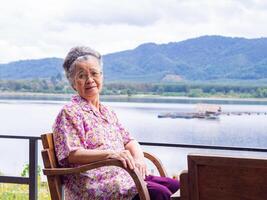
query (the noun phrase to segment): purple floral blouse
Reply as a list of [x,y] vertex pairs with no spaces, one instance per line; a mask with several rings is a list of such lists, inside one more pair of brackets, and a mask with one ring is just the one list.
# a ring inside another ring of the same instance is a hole
[[[59,163],[62,167],[73,167],[78,165],[69,164],[67,158],[71,151],[79,149],[113,150],[118,151],[125,149],[124,146],[132,139],[127,131],[120,124],[115,113],[107,107],[100,103],[100,112],[98,111],[86,101],[78,95],[73,97],[71,103],[65,105],[58,115],[53,127],[55,148],[56,153]],[[105,167],[102,167],[82,173],[74,175],[68,175],[64,177],[64,186],[65,200],[86,200],[90,199],[107,200],[132,199],[137,193],[137,191],[133,181],[126,171],[118,167],[112,166]]]

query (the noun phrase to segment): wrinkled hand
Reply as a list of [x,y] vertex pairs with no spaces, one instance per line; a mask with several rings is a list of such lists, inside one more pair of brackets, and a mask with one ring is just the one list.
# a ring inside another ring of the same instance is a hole
[[137,158],[139,159],[135,159],[135,166],[140,173],[145,180],[145,176],[149,175],[148,169],[146,164],[143,158]]
[[113,158],[119,160],[124,164],[122,165],[126,168],[128,167],[132,170],[134,169],[136,165],[135,166],[135,162],[129,150],[123,150],[119,152],[113,152],[109,158]]

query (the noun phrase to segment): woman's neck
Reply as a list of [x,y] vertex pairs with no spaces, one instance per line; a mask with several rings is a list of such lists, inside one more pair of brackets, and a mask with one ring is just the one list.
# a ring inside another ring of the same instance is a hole
[[87,100],[89,103],[99,111],[100,111],[99,107],[100,109],[100,101],[99,96],[93,99]]

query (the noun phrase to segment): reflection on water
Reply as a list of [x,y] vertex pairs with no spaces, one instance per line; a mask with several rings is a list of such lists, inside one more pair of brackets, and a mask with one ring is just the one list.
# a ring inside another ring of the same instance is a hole
[[[183,119],[157,118],[158,114],[166,112],[191,112],[195,109],[196,105],[187,103],[154,103],[104,102],[114,109],[122,123],[138,141],[147,142],[177,143],[186,144],[197,144],[214,145],[233,146],[252,147],[267,148],[267,136],[266,132],[267,128],[267,122],[266,124],[267,115],[242,115],[238,116],[234,115],[222,115],[219,120],[191,119]],[[57,114],[65,102],[61,101],[43,101],[13,100],[0,100],[0,119],[1,123],[0,130],[0,134],[38,136],[42,133],[51,132],[52,125]],[[18,175],[21,171],[23,166],[28,161],[28,146],[27,141],[19,140],[0,139],[0,170],[6,174]],[[201,152],[198,150],[175,148],[151,147],[146,146],[144,149],[151,151],[162,159],[163,162],[167,164],[167,168],[172,174],[186,168],[186,155],[191,152]],[[249,112],[267,112],[267,105],[234,105],[228,104],[222,106],[223,111],[228,112],[240,111]],[[208,150],[201,150],[202,153]],[[222,152],[217,150],[215,153]],[[39,163],[42,163],[39,158]],[[229,153],[234,154],[234,152]]]

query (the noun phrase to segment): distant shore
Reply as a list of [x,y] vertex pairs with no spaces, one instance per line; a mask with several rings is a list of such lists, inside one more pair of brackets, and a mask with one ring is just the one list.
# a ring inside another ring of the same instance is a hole
[[65,94],[47,93],[42,93],[24,92],[1,92],[0,95],[0,99],[15,99],[32,100],[68,100],[73,95],[71,94]]
[[[136,95],[129,96],[125,95],[101,95],[101,101],[122,102],[136,102],[159,103],[205,103],[226,104],[260,104],[267,105],[267,98],[237,98],[205,97],[197,97],[175,96],[167,96],[153,95],[140,94]],[[0,99],[3,100],[48,100],[65,101],[69,101],[73,94],[68,94],[46,93],[14,92],[0,92]]]

